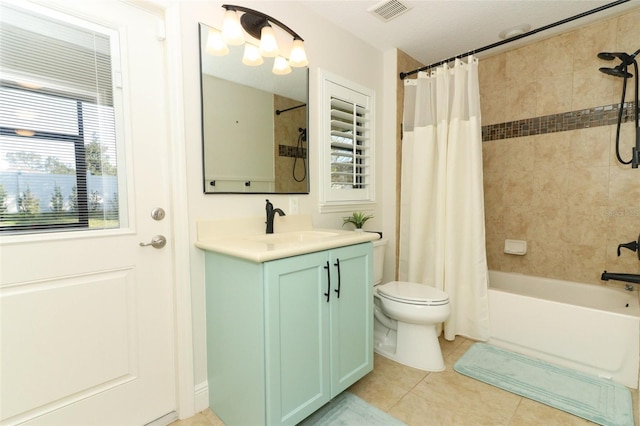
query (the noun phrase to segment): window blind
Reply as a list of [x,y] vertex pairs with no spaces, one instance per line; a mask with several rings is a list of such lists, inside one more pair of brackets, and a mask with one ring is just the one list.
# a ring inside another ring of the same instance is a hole
[[13,8],[3,5],[0,10],[0,67],[2,71],[2,81],[4,85],[37,88],[40,93],[47,93],[104,105],[113,105],[112,87],[111,44],[109,36],[28,11]]
[[121,221],[119,205],[120,193],[117,170],[117,155],[111,53],[115,38],[114,33],[97,31],[95,24],[87,23],[41,8],[36,11],[1,4],[0,9],[0,232],[38,232],[74,229],[99,229],[119,227]]

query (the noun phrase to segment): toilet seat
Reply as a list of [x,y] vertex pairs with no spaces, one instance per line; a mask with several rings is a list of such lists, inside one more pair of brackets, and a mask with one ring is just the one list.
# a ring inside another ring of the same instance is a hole
[[429,306],[437,306],[449,304],[449,298],[446,293],[430,286],[411,282],[398,281],[394,281],[383,285],[377,286],[378,295],[387,299],[403,303],[409,304]]

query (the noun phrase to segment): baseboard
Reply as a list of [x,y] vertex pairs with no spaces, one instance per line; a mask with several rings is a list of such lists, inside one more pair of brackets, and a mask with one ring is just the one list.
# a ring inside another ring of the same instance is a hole
[[145,425],[146,426],[167,426],[174,422],[174,421],[178,420],[178,416],[176,412],[172,411],[166,415],[159,418]]
[[195,396],[195,408],[196,412],[199,412],[205,410],[209,407],[209,401],[208,382],[206,381],[196,385],[194,390]]

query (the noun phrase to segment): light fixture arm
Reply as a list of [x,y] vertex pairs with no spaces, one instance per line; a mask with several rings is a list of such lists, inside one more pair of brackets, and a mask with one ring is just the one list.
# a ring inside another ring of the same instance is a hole
[[243,18],[248,14],[252,17],[247,19],[241,19],[241,23],[245,31],[257,39],[260,39],[260,31],[262,27],[269,24],[269,22],[275,24],[291,35],[296,40],[304,41],[296,32],[278,20],[258,11],[248,8],[242,6],[223,4],[222,7],[227,10],[231,10],[244,12]]

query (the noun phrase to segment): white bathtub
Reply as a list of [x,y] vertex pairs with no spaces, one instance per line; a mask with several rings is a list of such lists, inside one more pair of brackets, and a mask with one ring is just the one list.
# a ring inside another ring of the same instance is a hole
[[558,365],[613,380],[631,388],[638,388],[638,366],[640,354],[640,308],[638,300],[638,286],[631,292],[622,289],[494,271],[490,271],[489,307],[491,344]]

